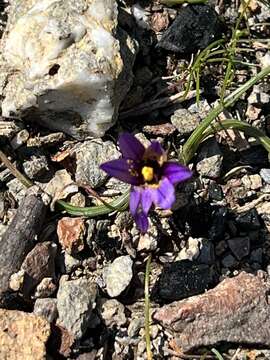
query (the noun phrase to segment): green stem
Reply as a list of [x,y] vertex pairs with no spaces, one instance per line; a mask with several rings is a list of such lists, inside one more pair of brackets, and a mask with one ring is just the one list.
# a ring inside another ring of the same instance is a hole
[[63,210],[67,212],[68,214],[76,216],[95,217],[111,213],[113,211],[123,211],[128,207],[128,203],[130,191],[129,190],[121,196],[114,200],[108,204],[110,206],[104,205],[95,206],[89,207],[77,207],[70,204],[62,200],[58,200],[57,203],[57,207],[59,210]]
[[[130,191],[128,191],[110,203],[97,206],[87,207],[77,207],[70,204],[62,200],[57,200],[56,205],[59,210],[65,210],[68,214],[77,216],[94,217],[107,214],[116,211],[124,211],[128,206],[129,195]],[[32,182],[19,171],[17,169],[0,149],[0,159],[4,164],[11,172],[22,184],[28,188],[34,185]]]
[[226,108],[234,104],[245,92],[262,79],[270,73],[270,66],[268,66],[263,69],[255,76],[242,85],[234,91],[224,99],[223,103],[219,103],[215,108],[213,108],[207,116],[193,132],[190,136],[186,142],[183,147],[181,159],[187,165],[191,159],[194,155],[203,135],[204,132],[215,118]]
[[190,74],[183,98],[185,99],[188,94],[192,84],[192,81],[195,80],[195,76],[194,75],[198,67],[200,67],[206,57],[210,54],[212,49],[219,46],[224,43],[224,39],[220,39],[215,41],[209,45],[200,53],[199,53],[194,62],[190,70]]
[[256,138],[266,150],[266,151],[270,153],[270,138],[261,130],[252,126],[247,123],[238,120],[232,119],[228,119],[218,123],[214,124],[203,133],[202,141],[208,137],[208,136],[216,133],[216,132],[232,128],[232,129],[236,129],[243,132],[247,135]]
[[150,280],[151,262],[151,258],[152,258],[151,254],[150,254],[147,260],[145,274],[145,282],[144,286],[145,298],[145,336],[146,346],[147,360],[152,360],[151,342],[150,323],[150,306],[149,285]]

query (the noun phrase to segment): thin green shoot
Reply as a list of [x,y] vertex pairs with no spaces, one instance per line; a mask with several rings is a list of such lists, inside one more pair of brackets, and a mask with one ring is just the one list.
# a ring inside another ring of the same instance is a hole
[[206,117],[200,124],[193,132],[188,139],[184,145],[182,149],[181,157],[181,161],[188,164],[191,159],[195,154],[196,151],[204,136],[204,133],[209,126],[218,116],[224,109],[229,107],[233,105],[242,95],[254,85],[270,74],[270,66],[266,66],[268,67],[263,68],[260,72],[247,81],[247,82],[240,86],[225,98],[223,102],[221,102],[217,105],[210,111]]
[[152,259],[151,253],[148,257],[146,265],[145,276],[144,290],[145,298],[145,340],[146,346],[147,360],[152,360],[153,358],[151,348],[151,340],[150,321],[151,323],[150,316],[150,304],[149,285],[150,281],[151,263],[151,257]]
[[270,152],[270,138],[261,130],[250,125],[250,124],[234,119],[227,119],[223,121],[218,123],[212,124],[203,134],[202,142],[203,141],[208,137],[208,136],[213,135],[219,131],[230,129],[235,129],[241,131],[246,135],[256,138],[269,154]]
[[236,24],[233,30],[232,37],[230,42],[230,46],[228,48],[228,58],[229,60],[227,64],[226,70],[222,87],[220,93],[220,98],[222,102],[224,99],[225,93],[227,88],[228,88],[232,81],[234,77],[234,72],[235,70],[233,61],[235,57],[236,52],[237,40],[238,39],[244,35],[246,35],[246,31],[239,31],[239,27],[242,20],[245,14],[251,0],[248,0],[243,7],[243,10],[238,18],[236,22]]
[[217,360],[224,360],[223,356],[222,356],[218,350],[214,348],[212,348],[211,351],[216,356]]

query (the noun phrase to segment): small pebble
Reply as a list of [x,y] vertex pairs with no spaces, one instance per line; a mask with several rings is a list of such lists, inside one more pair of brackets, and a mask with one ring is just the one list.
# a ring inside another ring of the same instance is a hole
[[103,277],[106,284],[106,288],[107,292],[110,297],[116,297],[120,295],[128,286],[133,276],[133,272],[132,268],[133,266],[133,262],[130,256],[121,256],[116,259],[104,269]]

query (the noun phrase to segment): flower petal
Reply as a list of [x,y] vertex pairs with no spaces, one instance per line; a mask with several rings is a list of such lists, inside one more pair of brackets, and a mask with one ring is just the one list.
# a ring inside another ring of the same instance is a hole
[[192,171],[191,171],[186,167],[176,162],[167,162],[163,165],[162,169],[162,172],[164,176],[168,178],[171,183],[175,184],[175,183],[184,181],[192,177]]
[[132,175],[130,171],[130,165],[128,164],[126,159],[116,159],[118,160],[114,160],[101,164],[99,167],[109,175],[129,184],[134,185],[140,185],[141,181],[141,177],[139,175],[137,176]]
[[143,234],[147,232],[149,225],[149,224],[148,220],[147,215],[142,212],[138,212],[134,217],[136,224],[139,229]]
[[153,193],[153,200],[155,204],[156,205],[163,209],[170,209],[175,201],[175,190],[173,184],[170,182],[168,178],[164,177],[160,182],[160,186],[156,189],[152,189]]
[[146,149],[150,152],[153,152],[158,155],[160,156],[165,152],[161,145],[158,141],[152,141],[148,148]]
[[129,203],[130,211],[133,216],[135,216],[137,209],[139,205],[139,203],[141,199],[141,189],[139,188],[133,187],[131,190],[130,195],[130,199]]
[[153,201],[153,193],[151,189],[145,188],[147,189],[142,190],[141,201],[142,208],[143,212],[147,215],[152,205]]
[[129,133],[125,133],[121,134],[118,141],[119,141],[119,146],[121,151],[124,158],[140,161],[142,158],[145,151],[144,147],[138,139],[133,135]]

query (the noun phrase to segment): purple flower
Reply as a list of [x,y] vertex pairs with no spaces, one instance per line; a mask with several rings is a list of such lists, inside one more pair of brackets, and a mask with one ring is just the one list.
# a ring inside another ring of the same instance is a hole
[[192,173],[188,168],[183,166],[176,162],[167,161],[167,155],[159,142],[155,141],[151,142],[150,146],[146,148],[132,135],[128,133],[124,133],[119,138],[119,145],[123,158],[107,162],[101,165],[101,169],[108,173],[109,175],[132,185],[130,196],[130,210],[139,229],[144,233],[147,231],[149,225],[147,216],[150,209],[153,204],[163,209],[170,209],[175,200],[175,190],[174,185],[179,182],[185,181],[191,177]]

